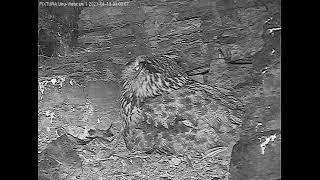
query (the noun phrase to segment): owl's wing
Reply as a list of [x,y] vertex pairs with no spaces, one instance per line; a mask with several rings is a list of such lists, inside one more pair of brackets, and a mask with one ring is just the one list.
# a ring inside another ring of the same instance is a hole
[[[141,151],[147,151],[151,153],[156,150],[158,153],[173,154],[182,154],[192,149],[203,153],[217,145],[222,146],[229,144],[229,141],[233,141],[233,135],[229,135],[236,126],[231,123],[229,123],[230,119],[239,119],[230,114],[228,109],[219,103],[209,95],[202,90],[201,91],[184,87],[182,88],[160,96],[146,100],[137,113],[131,116],[132,121],[129,124],[128,131],[126,137],[126,141],[133,149]],[[220,98],[224,97],[222,95],[215,93]]]
[[233,95],[232,94],[230,90],[216,86],[213,86],[205,84],[195,81],[191,80],[190,83],[186,84],[186,88],[200,91],[205,92],[212,98],[218,101],[224,106],[232,110],[240,111],[243,112],[244,110],[244,103],[238,98]]
[[125,134],[125,139],[127,146],[138,151],[143,151],[147,153],[151,153],[156,152],[162,154],[176,154],[176,148],[173,148],[173,144],[177,144],[175,139],[186,132],[190,132],[193,128],[188,126],[182,121],[187,121],[183,117],[178,115],[178,109],[179,103],[175,103],[175,97],[166,96],[161,96],[147,100],[139,109],[138,111],[131,116],[131,120],[128,124],[127,132]]

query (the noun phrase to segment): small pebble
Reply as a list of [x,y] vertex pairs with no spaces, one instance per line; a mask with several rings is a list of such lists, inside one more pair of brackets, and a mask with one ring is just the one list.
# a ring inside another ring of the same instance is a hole
[[179,158],[175,158],[175,157],[171,159],[170,163],[171,165],[175,165],[176,166],[180,164],[181,160]]

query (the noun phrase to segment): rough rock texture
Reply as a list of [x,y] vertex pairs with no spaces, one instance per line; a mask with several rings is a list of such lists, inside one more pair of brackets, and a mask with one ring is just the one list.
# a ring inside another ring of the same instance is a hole
[[[280,167],[281,160],[280,156],[281,142],[280,80],[280,43],[281,33],[280,10],[280,0],[198,0],[194,1],[188,0],[132,0],[122,6],[91,6],[83,0],[83,6],[39,6],[38,80],[39,84],[38,104],[39,179],[213,179],[220,176],[212,174],[209,167],[218,166],[219,162],[230,162],[225,165],[230,174],[223,179],[274,179],[281,178]],[[216,154],[210,159],[194,160],[191,165],[185,157],[162,157],[154,155],[133,154],[127,151],[122,141],[114,150],[114,136],[120,132],[122,127],[119,115],[120,72],[124,64],[131,59],[143,54],[163,54],[176,60],[181,67],[187,71],[200,66],[205,66],[210,72],[204,75],[193,76],[194,78],[205,83],[217,85],[231,90],[246,103],[246,114],[242,122],[240,139],[233,148]],[[223,160],[223,153],[232,153],[231,160]]]

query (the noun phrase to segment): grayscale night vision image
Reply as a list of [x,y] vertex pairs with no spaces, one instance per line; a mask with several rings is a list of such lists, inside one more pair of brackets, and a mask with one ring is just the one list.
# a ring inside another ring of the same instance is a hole
[[281,110],[280,106],[281,78],[281,52],[280,43],[281,35],[281,0],[133,0],[121,1],[54,0],[38,2],[38,179],[45,180],[68,179],[91,180],[272,180],[281,179]]

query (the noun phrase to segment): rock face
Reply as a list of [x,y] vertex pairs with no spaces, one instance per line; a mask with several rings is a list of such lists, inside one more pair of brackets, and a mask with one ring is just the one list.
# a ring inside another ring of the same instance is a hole
[[250,139],[243,139],[234,146],[232,156],[230,169],[232,173],[232,179],[280,179],[281,175],[280,171],[281,167],[280,155],[281,151],[281,135],[279,130],[274,130],[263,133],[258,133]]
[[280,178],[281,119],[280,106],[280,61],[281,57],[280,48],[281,29],[279,0],[199,0],[195,1],[185,0],[158,1],[154,0],[133,0],[123,4],[94,6],[86,1],[68,1],[64,2],[84,3],[77,6],[39,6],[39,54],[38,58],[39,96],[38,118],[39,128],[39,179],[71,179],[75,177],[82,179],[114,178],[133,179],[181,179],[185,178],[202,179],[214,179],[222,176],[209,173],[210,167],[219,166],[213,162],[221,161],[224,152],[216,154],[211,160],[193,161],[191,167],[188,158],[145,156],[128,154],[121,141],[115,150],[112,134],[118,134],[122,127],[119,113],[120,73],[125,63],[140,55],[161,54],[173,59],[187,72],[199,66],[204,66],[210,72],[193,78],[205,83],[229,89],[246,104],[245,116],[242,120],[240,139],[228,153],[232,153],[231,160],[222,160],[231,164],[223,165],[230,174],[221,179],[273,179]]

